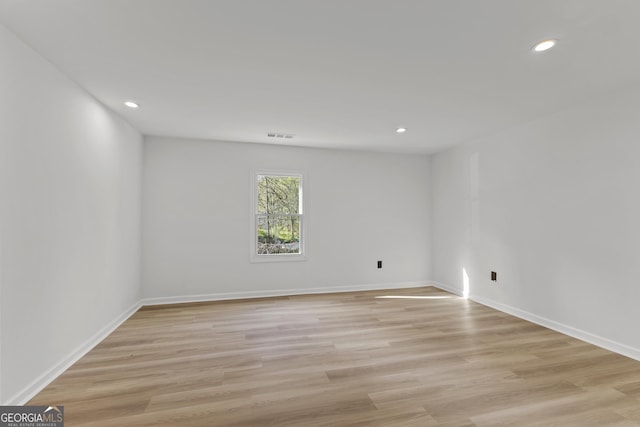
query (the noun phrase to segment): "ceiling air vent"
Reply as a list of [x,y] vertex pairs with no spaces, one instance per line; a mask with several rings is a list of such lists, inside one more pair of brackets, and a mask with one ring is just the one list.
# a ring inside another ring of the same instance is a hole
[[267,133],[267,136],[271,138],[276,138],[291,139],[295,136],[293,134],[271,132]]

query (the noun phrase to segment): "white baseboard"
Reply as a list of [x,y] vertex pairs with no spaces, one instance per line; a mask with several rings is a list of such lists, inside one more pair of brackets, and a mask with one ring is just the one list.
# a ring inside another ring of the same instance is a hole
[[[518,308],[476,295],[470,295],[469,299],[480,304],[531,322],[594,345],[628,357],[640,361],[640,349],[629,346],[591,333],[532,313]],[[460,291],[448,285],[438,282],[432,281],[433,286],[437,287],[445,291],[460,295]]]
[[76,362],[85,355],[110,334],[141,307],[140,301],[139,301],[97,332],[90,338],[55,365],[37,378],[22,390],[2,404],[6,405],[24,405],[38,393]]
[[347,292],[373,290],[396,289],[418,287],[429,286],[430,282],[423,282],[384,283],[380,284],[356,285],[332,287],[310,288],[286,289],[236,292],[178,296],[146,298],[141,301],[141,305],[145,306],[196,302],[218,301],[226,300],[256,298],[310,294],[317,294]]

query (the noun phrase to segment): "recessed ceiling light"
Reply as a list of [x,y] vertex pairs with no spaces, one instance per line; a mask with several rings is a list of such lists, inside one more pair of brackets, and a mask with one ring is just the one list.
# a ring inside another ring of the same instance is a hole
[[533,50],[536,52],[542,52],[550,49],[556,45],[557,44],[557,40],[553,39],[549,39],[541,41],[534,45]]
[[132,101],[127,101],[123,103],[128,107],[134,109],[139,107],[140,106],[136,103]]
[[399,133],[403,133],[407,131],[407,129],[403,127],[400,127],[396,129],[396,132]]

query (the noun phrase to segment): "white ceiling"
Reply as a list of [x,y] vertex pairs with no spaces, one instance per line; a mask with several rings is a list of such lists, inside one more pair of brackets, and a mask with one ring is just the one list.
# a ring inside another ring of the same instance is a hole
[[[539,117],[640,81],[640,0],[161,0],[0,0],[0,21],[106,105],[121,114],[144,134],[323,147],[429,153]],[[557,47],[545,53],[532,53],[532,44],[546,38],[559,38]],[[271,131],[296,134],[293,140],[273,140],[265,135]],[[121,102],[131,99],[141,103],[139,110],[129,110]],[[395,134],[397,126],[408,127],[406,134]]]

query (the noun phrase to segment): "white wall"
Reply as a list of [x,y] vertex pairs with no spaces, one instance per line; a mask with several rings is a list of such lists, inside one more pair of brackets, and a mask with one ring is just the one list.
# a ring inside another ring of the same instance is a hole
[[116,319],[132,308],[140,299],[139,277],[141,138],[138,132],[87,94],[7,30],[0,25],[0,204],[1,370],[0,388],[3,402],[21,402],[56,373]]
[[[148,137],[145,141],[143,191],[143,293],[148,299],[220,294],[264,294],[279,290],[305,290],[320,288],[424,282],[430,277],[429,197],[428,193],[429,157],[312,149],[265,145]],[[306,244],[308,261],[279,263],[249,263],[250,190],[251,170],[256,168],[279,169],[299,169],[305,172],[308,186],[306,218],[308,230]],[[383,260],[383,270],[376,269],[376,260]]]
[[[432,157],[433,278],[461,292],[463,288],[463,267],[469,275],[471,297],[635,357],[640,359],[640,309],[640,283],[638,269],[640,262],[640,86],[626,90],[459,147]],[[491,269],[498,272],[498,281],[494,284],[489,280]]]

